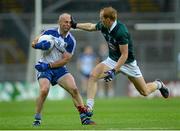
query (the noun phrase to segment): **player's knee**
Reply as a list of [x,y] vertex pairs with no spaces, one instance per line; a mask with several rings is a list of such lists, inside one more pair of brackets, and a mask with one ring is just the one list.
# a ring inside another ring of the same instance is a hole
[[42,87],[44,88],[40,88],[42,89],[40,90],[42,95],[46,96],[48,94],[49,90],[47,87]]
[[96,74],[92,72],[89,77],[90,80],[97,81],[98,79],[97,75],[94,75]]

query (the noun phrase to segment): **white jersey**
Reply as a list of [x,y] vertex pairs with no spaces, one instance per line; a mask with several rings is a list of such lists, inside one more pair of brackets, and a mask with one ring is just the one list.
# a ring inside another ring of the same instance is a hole
[[[59,29],[57,28],[53,28],[55,29],[51,29],[44,31],[42,35],[50,35],[54,37],[54,39],[60,41],[61,43],[65,43],[66,47],[65,45],[65,50],[70,53],[73,54],[76,46],[76,41],[73,36],[72,36],[70,32],[69,31],[65,38],[64,39],[60,33],[59,34]],[[62,59],[62,54],[58,48],[61,45],[57,45],[59,44],[55,42],[54,47],[49,51],[43,51],[43,53],[41,59],[39,61],[47,63],[54,62],[58,60]]]
[[47,51],[43,51],[42,56],[40,60],[42,62],[48,63],[57,61],[58,60],[62,58],[62,54],[55,46],[51,49],[53,50]]

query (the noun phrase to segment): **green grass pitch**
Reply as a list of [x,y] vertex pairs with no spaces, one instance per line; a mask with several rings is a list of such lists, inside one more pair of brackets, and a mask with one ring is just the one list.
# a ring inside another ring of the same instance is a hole
[[12,130],[16,129],[21,130],[19,129],[26,130],[59,130],[124,130],[128,129],[131,130],[135,129],[140,130],[144,130],[148,129],[153,130],[173,130],[180,129],[180,98],[171,98],[167,99],[159,98],[148,99],[144,98],[115,98],[111,99],[97,99],[95,105],[93,120],[98,124],[94,126],[84,126],[80,124],[79,116],[70,99],[68,99],[57,101],[46,101],[43,111],[42,124],[40,127],[33,127],[32,124],[34,113],[35,101],[11,102],[0,102],[0,129],[7,129]]

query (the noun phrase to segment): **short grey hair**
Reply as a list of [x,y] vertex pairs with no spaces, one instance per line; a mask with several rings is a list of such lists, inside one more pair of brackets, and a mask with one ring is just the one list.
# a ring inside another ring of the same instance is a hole
[[59,16],[59,20],[60,20],[65,17],[68,16],[72,16],[68,13],[64,13],[60,15]]

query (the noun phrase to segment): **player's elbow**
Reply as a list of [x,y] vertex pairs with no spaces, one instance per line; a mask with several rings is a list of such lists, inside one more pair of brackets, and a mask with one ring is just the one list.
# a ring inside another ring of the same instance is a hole
[[69,64],[70,59],[64,59],[64,64],[65,66],[68,62]]
[[31,47],[35,49],[35,43],[33,41],[31,44]]
[[70,62],[71,58],[72,57],[67,57],[63,58],[63,61],[64,65],[65,65]]
[[72,56],[73,55],[67,52],[64,52],[63,54],[63,58],[66,63],[67,63],[71,60]]

